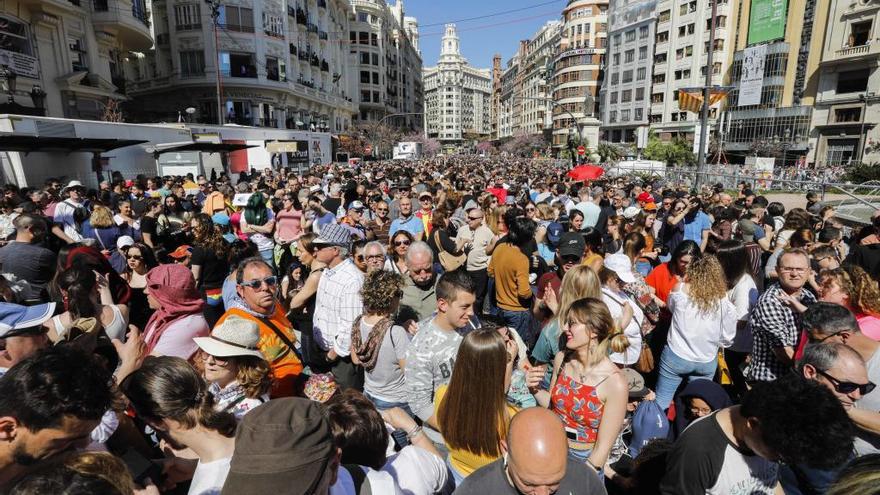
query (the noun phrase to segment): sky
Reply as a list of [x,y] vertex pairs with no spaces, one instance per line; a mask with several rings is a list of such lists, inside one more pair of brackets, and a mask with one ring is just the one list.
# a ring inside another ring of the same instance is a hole
[[[530,38],[547,20],[558,20],[568,0],[404,0],[405,15],[416,17],[419,23],[420,43],[424,67],[434,66],[439,58],[441,41],[445,29],[443,23],[452,22],[457,26],[462,54],[470,64],[479,68],[491,68],[494,53],[502,54],[502,67],[515,54],[520,40]],[[483,18],[467,20],[476,17]]]

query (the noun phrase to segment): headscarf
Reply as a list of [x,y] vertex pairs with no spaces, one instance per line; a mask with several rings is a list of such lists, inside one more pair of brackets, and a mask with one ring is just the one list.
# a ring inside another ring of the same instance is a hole
[[163,332],[173,323],[177,320],[188,316],[201,313],[204,305],[202,298],[196,288],[196,284],[191,270],[181,264],[164,264],[151,269],[146,276],[147,287],[150,294],[159,302],[160,308],[154,312],[147,323],[146,329],[153,329],[147,332],[147,353],[151,352],[156,346]]
[[65,269],[68,269],[75,265],[88,268],[97,272],[107,277],[110,291],[116,304],[128,304],[131,294],[131,290],[128,284],[112,266],[108,260],[97,248],[90,246],[80,246],[70,250],[66,258]]
[[689,423],[689,418],[687,412],[687,399],[691,397],[696,397],[701,399],[707,403],[711,408],[714,411],[731,406],[732,402],[726,391],[719,385],[713,381],[708,379],[697,379],[689,382],[687,386],[675,397],[674,402],[676,412],[672,429],[676,437],[682,433]]

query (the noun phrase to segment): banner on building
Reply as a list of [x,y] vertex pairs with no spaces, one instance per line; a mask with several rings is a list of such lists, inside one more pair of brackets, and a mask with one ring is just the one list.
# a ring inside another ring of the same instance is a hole
[[[703,103],[703,88],[680,88],[678,95],[678,105],[681,110],[688,111],[696,113],[700,113]],[[729,91],[728,87],[715,86],[709,89],[709,106],[711,107],[726,97]]]
[[751,0],[750,5],[747,44],[750,45],[783,38],[785,33],[788,2],[787,0]]
[[765,68],[767,44],[755,46],[747,47],[743,52],[741,76],[739,83],[739,87],[738,106],[742,106],[757,105],[761,104],[761,98]]

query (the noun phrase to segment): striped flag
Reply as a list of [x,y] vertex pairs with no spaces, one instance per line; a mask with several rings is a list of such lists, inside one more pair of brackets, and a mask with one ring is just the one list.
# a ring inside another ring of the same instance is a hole
[[[679,93],[678,104],[680,109],[696,113],[700,113],[703,102],[703,88],[680,88]],[[728,87],[715,86],[710,88],[709,105],[711,107],[726,97],[729,91]]]

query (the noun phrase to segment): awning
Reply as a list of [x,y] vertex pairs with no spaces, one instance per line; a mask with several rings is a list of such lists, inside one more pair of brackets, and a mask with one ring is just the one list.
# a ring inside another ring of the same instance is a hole
[[178,143],[166,143],[162,144],[145,146],[147,152],[155,154],[162,154],[166,153],[192,151],[199,152],[216,153],[218,152],[225,153],[237,151],[249,148],[257,147],[257,145],[251,145],[232,143],[189,142],[182,142]]
[[97,138],[50,137],[19,135],[8,134],[4,135],[0,134],[0,151],[26,152],[61,152],[65,153],[82,152],[101,153],[120,148],[141,144],[147,142],[146,140],[113,139]]

